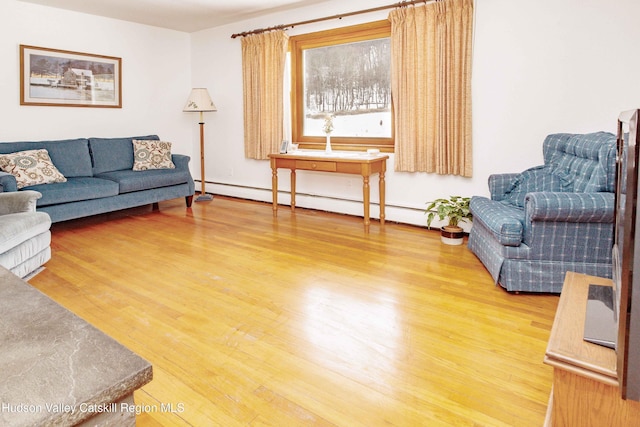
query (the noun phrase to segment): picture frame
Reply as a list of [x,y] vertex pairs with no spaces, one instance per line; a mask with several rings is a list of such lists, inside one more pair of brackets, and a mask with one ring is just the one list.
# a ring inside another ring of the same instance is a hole
[[278,151],[282,154],[286,154],[288,150],[289,141],[287,140],[283,140],[281,143],[280,150]]
[[122,69],[121,58],[101,55],[25,45],[20,45],[20,105],[45,106],[122,108],[122,86],[121,81]]

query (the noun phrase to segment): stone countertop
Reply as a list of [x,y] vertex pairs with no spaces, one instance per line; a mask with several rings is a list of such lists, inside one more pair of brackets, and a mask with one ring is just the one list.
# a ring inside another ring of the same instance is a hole
[[151,364],[63,307],[4,268],[0,267],[0,426],[50,425],[72,425],[109,410],[116,405],[107,406],[132,393],[152,379],[152,368]]

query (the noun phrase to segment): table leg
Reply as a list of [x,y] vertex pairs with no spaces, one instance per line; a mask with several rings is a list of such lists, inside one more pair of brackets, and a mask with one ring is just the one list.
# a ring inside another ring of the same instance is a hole
[[278,187],[277,168],[274,159],[271,160],[272,174],[272,184],[273,216],[277,216],[278,204]]
[[363,190],[364,212],[364,222],[365,232],[369,232],[370,222],[370,193],[369,176],[363,175]]
[[292,213],[295,209],[295,204],[296,184],[296,174],[295,169],[291,169],[291,207]]
[[386,195],[385,190],[386,190],[385,177],[385,171],[381,170],[379,174],[379,187],[380,209],[380,224],[384,226],[385,220],[385,199]]

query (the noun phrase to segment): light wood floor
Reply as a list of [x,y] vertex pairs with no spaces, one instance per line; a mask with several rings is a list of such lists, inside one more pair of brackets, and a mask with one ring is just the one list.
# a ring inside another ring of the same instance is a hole
[[[542,426],[552,380],[552,370],[542,362],[558,299],[552,295],[512,295],[495,286],[485,268],[465,246],[453,247],[440,244],[438,232],[389,222],[383,229],[373,220],[370,235],[363,234],[362,218],[298,209],[294,215],[284,206],[274,220],[270,204],[217,197],[212,201],[185,209],[183,199],[161,203],[159,212],[148,207],[53,225],[53,259],[31,284],[154,364],[154,380],[134,395],[142,413],[137,418],[139,426],[520,426]],[[176,412],[161,411],[171,404]]]

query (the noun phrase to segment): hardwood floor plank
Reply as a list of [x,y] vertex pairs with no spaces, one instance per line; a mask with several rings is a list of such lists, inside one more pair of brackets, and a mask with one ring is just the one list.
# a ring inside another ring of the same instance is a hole
[[216,196],[211,203],[196,203],[186,210],[181,200],[160,203],[158,212],[146,207],[53,225],[53,258],[31,284],[154,364],[154,380],[136,393],[136,403],[142,408],[158,408],[138,415],[138,425],[301,426],[538,426],[543,423],[552,380],[552,370],[542,362],[558,299],[555,295],[513,295],[494,285],[485,268],[465,246],[452,247],[441,244],[437,232],[402,224],[372,222],[370,234],[363,233],[361,218],[303,209],[280,209],[275,219],[269,204]]

